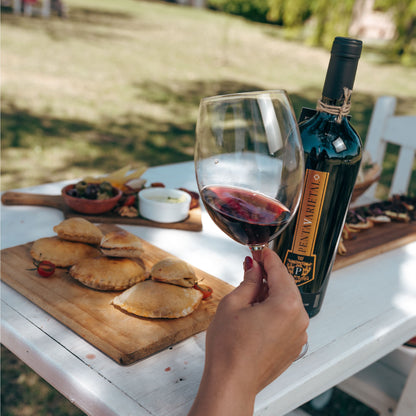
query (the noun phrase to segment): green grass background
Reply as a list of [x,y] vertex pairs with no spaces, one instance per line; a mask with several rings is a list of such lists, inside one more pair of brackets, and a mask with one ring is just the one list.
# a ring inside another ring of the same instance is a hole
[[[1,39],[2,59],[1,190],[113,171],[130,163],[154,165],[192,160],[195,124],[200,97],[208,95],[258,89],[283,88],[287,90],[298,115],[302,106],[314,107],[320,95],[329,58],[329,51],[285,39],[285,31],[276,26],[250,22],[235,16],[166,3],[125,0],[67,0],[68,18],[30,18],[2,13]],[[416,114],[416,69],[389,62],[383,55],[383,47],[366,44],[358,70],[353,98],[352,116],[354,125],[364,141],[373,105],[379,95],[394,95],[399,99],[398,114]]]

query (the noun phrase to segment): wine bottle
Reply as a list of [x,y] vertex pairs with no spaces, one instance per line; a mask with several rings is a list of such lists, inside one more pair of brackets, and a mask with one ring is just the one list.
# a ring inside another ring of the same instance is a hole
[[314,316],[320,311],[329,279],[361,160],[362,150],[361,140],[349,121],[350,99],[363,42],[355,39],[336,37],[332,46],[330,59],[321,98],[317,103],[316,111],[304,111],[300,118],[309,117],[299,123],[305,157],[305,175],[303,193],[297,214],[289,225],[275,241],[275,250],[279,255],[290,273],[294,278],[302,296],[304,306],[310,317]]

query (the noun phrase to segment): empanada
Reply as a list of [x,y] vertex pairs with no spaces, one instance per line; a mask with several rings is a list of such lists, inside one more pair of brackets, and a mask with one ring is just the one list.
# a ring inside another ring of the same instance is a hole
[[63,240],[57,237],[46,237],[35,241],[32,246],[30,252],[33,259],[40,262],[40,261],[47,260],[53,263],[58,267],[68,267],[73,265],[83,259],[89,257],[94,257],[100,255],[99,250],[87,244]]
[[133,286],[114,298],[112,304],[128,312],[142,317],[151,318],[177,318],[184,317],[190,314],[197,308],[201,301],[202,297],[202,293],[196,289],[190,288],[185,288],[169,284],[159,283],[151,280],[147,280]]
[[117,257],[139,257],[143,252],[142,242],[139,237],[135,236],[135,235],[124,230],[118,230],[107,233],[101,240],[100,247],[102,253],[108,256]]
[[95,257],[82,260],[70,268],[70,275],[83,284],[91,288],[108,291],[115,291],[124,290],[137,283],[146,279],[145,269],[132,259],[121,258]]
[[99,245],[103,237],[103,233],[101,231],[97,226],[85,219],[80,217],[73,217],[62,221],[59,225],[54,226],[53,230],[57,233],[59,238],[71,241],[82,242],[90,244]]
[[176,258],[172,258],[168,257],[156,263],[152,268],[150,273],[152,280],[176,285],[186,287],[193,287],[197,281],[197,279],[194,271],[190,265],[184,261]]

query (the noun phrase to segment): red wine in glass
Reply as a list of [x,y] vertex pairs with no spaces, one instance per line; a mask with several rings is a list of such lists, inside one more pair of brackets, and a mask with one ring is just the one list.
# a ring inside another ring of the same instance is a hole
[[260,193],[239,187],[214,185],[204,187],[201,191],[201,196],[204,201],[206,209],[213,220],[220,229],[236,241],[242,244],[250,246],[262,246],[266,244],[279,234],[288,223],[291,217],[290,210],[277,200]]

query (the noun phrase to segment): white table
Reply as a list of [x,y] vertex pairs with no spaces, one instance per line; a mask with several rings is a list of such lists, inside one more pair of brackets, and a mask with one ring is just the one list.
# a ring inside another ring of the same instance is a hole
[[[86,413],[93,415],[158,415],[185,415],[190,407],[197,390],[204,363],[204,333],[194,336],[155,355],[127,367],[119,365],[7,285],[1,282],[1,342],[35,371]],[[304,358],[295,363],[282,375],[258,395],[255,406],[256,415],[283,415],[357,372],[393,350],[416,334],[416,242],[403,247],[334,272],[331,278],[322,310],[317,316],[311,319],[309,330],[309,352]],[[203,232],[194,232],[135,226],[123,226],[129,231],[205,271],[234,285],[240,282],[242,275],[242,261],[249,251],[225,236],[203,211]],[[54,234],[52,227],[63,219],[61,212],[51,208],[20,206],[1,206],[1,248],[7,248]],[[168,186],[177,187],[181,186],[196,190],[193,163],[188,162],[149,169],[143,176],[151,182],[160,180]],[[65,181],[20,190],[27,192],[58,194]]]

